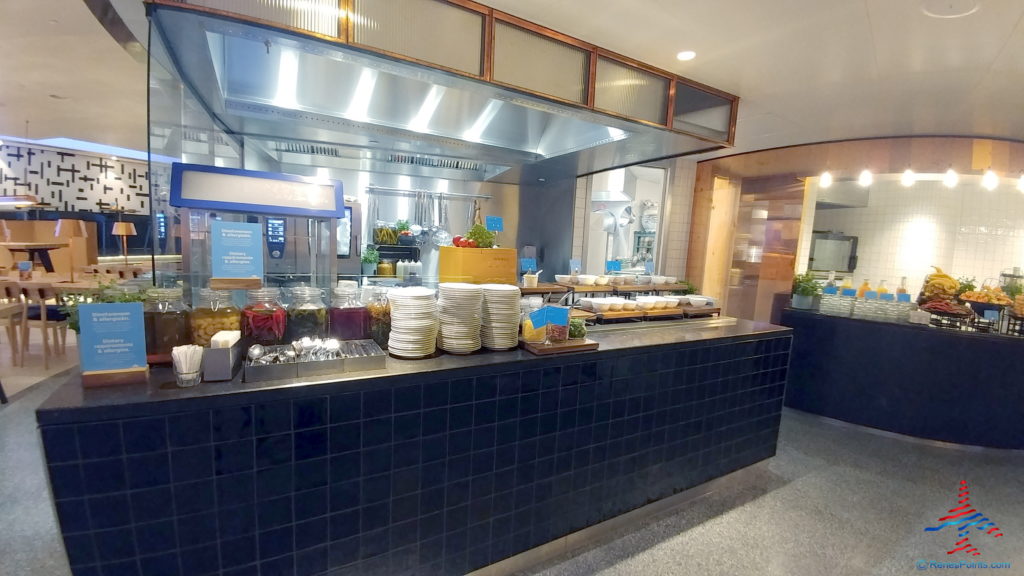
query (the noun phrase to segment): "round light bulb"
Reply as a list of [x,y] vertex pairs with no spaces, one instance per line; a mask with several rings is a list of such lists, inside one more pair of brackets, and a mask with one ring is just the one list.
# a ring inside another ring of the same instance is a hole
[[1023,192],[1024,192],[1024,173],[1022,173],[1018,181],[1017,185],[1017,189]]
[[696,52],[691,50],[683,51],[677,53],[677,59],[681,61],[686,61],[693,60],[696,56]]
[[983,188],[990,191],[994,190],[998,185],[999,179],[995,172],[990,169],[985,172],[982,178],[981,184]]
[[958,183],[959,177],[955,170],[950,167],[943,176],[942,181],[943,185],[948,188],[954,188]]
[[869,169],[863,169],[858,178],[858,184],[863,187],[869,187],[873,182],[873,175]]
[[824,171],[819,177],[819,188],[828,188],[832,185],[833,181],[833,177],[829,171]]
[[908,168],[902,174],[900,178],[900,182],[902,186],[907,187],[913,186],[916,181],[916,174],[912,170]]

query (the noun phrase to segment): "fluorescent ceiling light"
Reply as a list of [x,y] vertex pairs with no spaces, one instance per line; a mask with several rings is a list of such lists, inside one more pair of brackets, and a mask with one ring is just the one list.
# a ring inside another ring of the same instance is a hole
[[832,185],[833,181],[833,177],[829,171],[824,171],[819,177],[819,187],[825,189],[823,188],[828,188]]
[[682,51],[677,54],[677,59],[681,61],[686,61],[693,60],[696,56],[696,52],[691,50]]
[[908,187],[913,186],[916,181],[916,175],[912,170],[908,168],[902,174],[900,178],[900,182],[904,187]]
[[444,86],[433,85],[425,98],[417,114],[411,122],[409,126],[410,129],[417,132],[426,132],[428,126],[446,90]]
[[1023,192],[1024,192],[1024,173],[1022,173],[1018,181],[1017,185],[1017,189]]
[[995,172],[989,169],[983,175],[981,184],[983,188],[990,191],[994,190],[999,184],[999,179]]
[[366,121],[369,119],[368,114],[368,109],[371,101],[378,75],[378,71],[370,68],[363,68],[360,74],[356,89],[355,94],[346,112],[346,117],[358,121]]
[[958,183],[959,177],[955,170],[950,167],[943,176],[942,182],[945,187],[950,188],[954,188]]
[[858,178],[858,184],[863,187],[869,187],[873,182],[873,176],[870,170],[864,169],[860,174]]
[[475,142],[480,142],[481,136],[502,106],[504,102],[497,100],[491,99],[481,114],[477,119],[472,127],[463,134],[463,139]]
[[275,106],[294,109],[298,107],[297,96],[298,72],[299,65],[297,52],[289,48],[281,48],[279,59],[278,80],[277,91],[273,103]]

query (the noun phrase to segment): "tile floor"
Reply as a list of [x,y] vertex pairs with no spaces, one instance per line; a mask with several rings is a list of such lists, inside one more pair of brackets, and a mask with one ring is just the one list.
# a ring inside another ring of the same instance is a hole
[[[954,535],[947,531],[928,533],[923,530],[954,505],[959,480],[970,482],[972,503],[998,523],[1005,536],[998,539],[972,534],[971,539],[983,552],[971,561],[1012,562],[1012,569],[996,571],[1004,575],[1024,572],[1024,452],[951,449],[883,435],[788,410],[784,412],[778,456],[736,474],[727,484],[700,498],[664,512],[638,528],[620,531],[522,574],[561,576],[577,575],[698,574],[704,575],[911,574],[917,560],[945,561],[967,557],[945,555]],[[65,576],[69,574],[48,494],[33,411],[59,383],[59,377],[28,388],[0,410],[0,576]],[[0,375],[6,384],[10,369],[2,365],[4,348],[0,346]],[[27,371],[26,381],[43,375]]]

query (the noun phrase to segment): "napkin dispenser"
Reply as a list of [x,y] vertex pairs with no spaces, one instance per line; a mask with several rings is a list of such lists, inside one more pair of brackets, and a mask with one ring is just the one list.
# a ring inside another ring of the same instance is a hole
[[240,368],[243,355],[241,340],[241,335],[239,331],[220,331],[211,338],[211,347],[204,349],[203,360],[203,381],[225,381],[232,380]]

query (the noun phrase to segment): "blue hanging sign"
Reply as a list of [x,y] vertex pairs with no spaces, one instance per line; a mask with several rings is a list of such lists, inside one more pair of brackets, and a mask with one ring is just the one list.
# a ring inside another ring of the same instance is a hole
[[244,223],[220,221],[214,221],[211,225],[212,265],[212,277],[217,278],[263,278],[263,260],[262,227],[257,223]]
[[503,218],[496,216],[485,216],[485,226],[488,231],[503,232]]
[[547,307],[543,307],[539,309],[530,313],[529,317],[532,324],[535,329],[539,328],[547,324]]
[[77,307],[79,315],[80,331],[78,339],[82,372],[110,371],[137,368],[143,368],[147,366],[142,302],[131,303],[81,304]]
[[610,260],[606,262],[606,272],[621,271],[621,262],[617,260]]
[[569,273],[571,274],[581,270],[581,259],[570,259],[570,268]]
[[838,288],[834,286],[828,286],[830,287],[825,287],[823,290],[823,294],[830,295],[834,295],[838,294]]
[[538,270],[537,263],[535,258],[520,258],[520,268],[522,272],[535,272]]
[[547,315],[547,322],[550,324],[567,326],[569,323],[569,316],[570,312],[568,308],[556,307],[552,307],[544,307],[548,310]]

